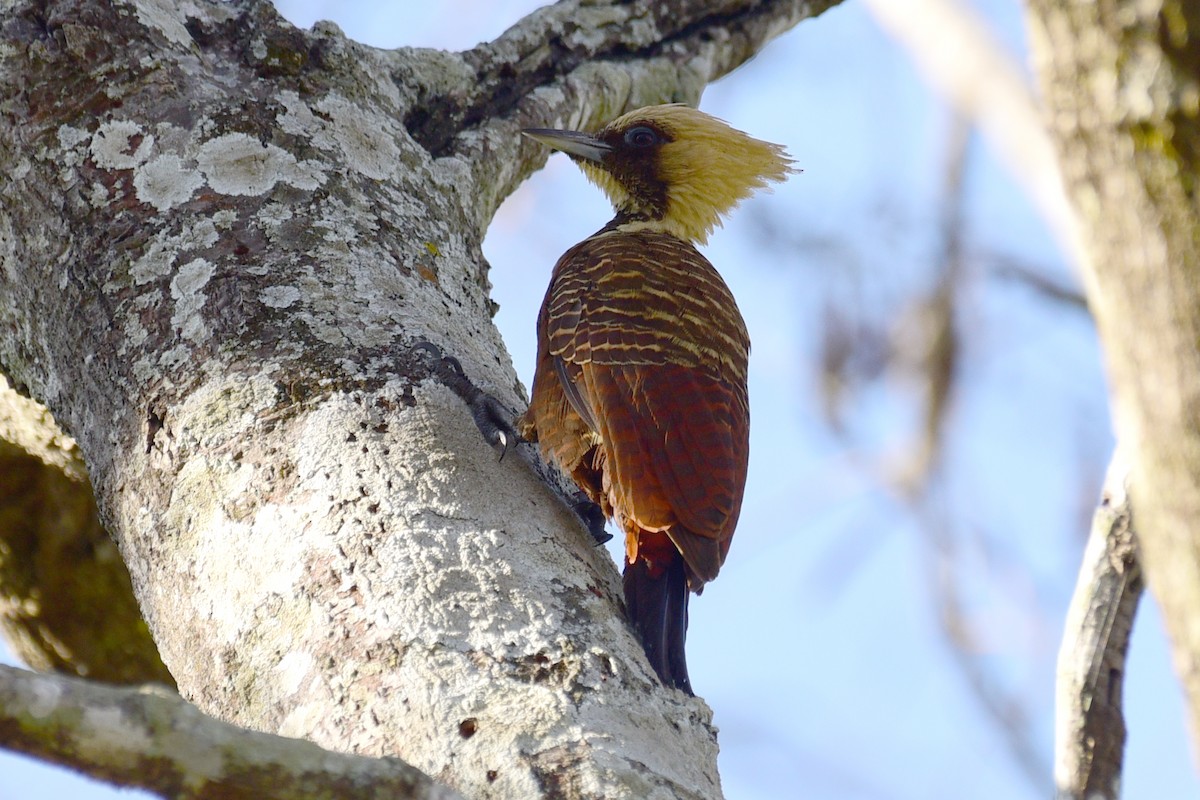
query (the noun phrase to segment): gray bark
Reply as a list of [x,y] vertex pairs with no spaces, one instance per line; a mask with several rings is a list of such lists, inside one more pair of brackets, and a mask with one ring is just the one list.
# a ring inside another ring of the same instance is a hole
[[1172,643],[1174,662],[1188,697],[1193,732],[1200,730],[1200,482],[1200,244],[1196,175],[1200,174],[1200,129],[1196,103],[1200,92],[1200,13],[1195,4],[1164,0],[1133,4],[1038,0],[1030,3],[1031,40],[1051,132],[1055,139],[1068,192],[1079,217],[1086,256],[1083,269],[1089,304],[1098,325],[1111,383],[1116,434],[1130,465],[1130,498],[1137,517],[1137,552],[1148,586],[1161,607]]
[[1126,732],[1123,704],[1123,690],[1130,635],[1144,583],[1136,555],[1132,514],[1126,489],[1127,467],[1119,454],[1112,459],[1093,521],[1076,587],[1066,619],[1057,662],[1055,725],[1055,779],[1057,800],[1118,800],[1120,790]]

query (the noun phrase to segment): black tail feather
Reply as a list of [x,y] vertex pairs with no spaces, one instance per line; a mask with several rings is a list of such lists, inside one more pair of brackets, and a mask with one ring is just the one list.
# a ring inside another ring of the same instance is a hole
[[629,617],[642,642],[650,663],[664,684],[692,694],[686,666],[685,645],[689,594],[685,563],[682,558],[676,558],[658,578],[651,576],[648,563],[642,560],[626,565],[624,573],[624,591]]

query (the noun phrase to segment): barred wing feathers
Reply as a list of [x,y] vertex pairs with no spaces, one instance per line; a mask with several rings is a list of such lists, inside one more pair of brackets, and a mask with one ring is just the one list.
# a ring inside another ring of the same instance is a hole
[[664,531],[684,556],[695,584],[701,585],[717,575],[739,515],[748,458],[749,419],[746,380],[749,339],[732,294],[714,268],[692,245],[670,235],[648,231],[625,232],[615,229],[603,231],[567,252],[556,267],[543,320],[547,350],[571,407],[600,438],[606,457],[605,488],[628,533],[629,522],[646,531]]

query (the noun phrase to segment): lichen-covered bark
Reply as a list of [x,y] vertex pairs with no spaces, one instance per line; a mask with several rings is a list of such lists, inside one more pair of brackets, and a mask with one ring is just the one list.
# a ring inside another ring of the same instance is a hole
[[172,798],[219,798],[223,800],[260,800],[271,797],[292,800],[374,800],[383,796],[392,800],[461,800],[462,796],[396,759],[363,758],[324,750],[308,742],[248,731],[207,717],[175,694],[150,687],[138,690],[116,688],[70,678],[41,675],[0,665],[0,742],[4,747],[88,772],[91,776],[154,792],[158,796]]
[[427,339],[460,359],[473,379],[517,410],[521,391],[494,327],[480,242],[493,210],[545,154],[520,142],[522,125],[593,124],[631,105],[697,97],[702,86],[826,3],[563,3],[534,15],[495,42],[464,54],[366,48],[346,40],[332,24],[297,32],[265,2],[66,1],[9,3],[0,24],[0,207],[0,368],[48,406],[85,455],[103,519],[117,540],[149,627],[184,696],[219,718],[361,754],[395,754],[473,797],[719,797],[715,734],[706,705],[660,686],[621,616],[614,568],[563,504],[515,458],[498,464],[455,395],[433,381],[410,345]]
[[1065,178],[1081,224],[1088,257],[1084,272],[1090,306],[1097,321],[1110,376],[1117,437],[1130,460],[1132,504],[1137,518],[1139,556],[1150,588],[1161,607],[1172,642],[1175,664],[1189,698],[1193,731],[1200,731],[1200,280],[1200,208],[1196,182],[1200,171],[1200,13],[1195,4],[1168,0],[1132,4],[1037,0],[1030,3],[1030,29],[1047,115],[1060,152]]

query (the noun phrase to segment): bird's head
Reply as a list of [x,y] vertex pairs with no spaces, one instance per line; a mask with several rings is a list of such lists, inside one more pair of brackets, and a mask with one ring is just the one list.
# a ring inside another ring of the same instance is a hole
[[611,200],[620,218],[633,225],[665,231],[687,241],[704,243],[714,227],[721,223],[721,216],[757,189],[782,181],[796,169],[782,146],[757,140],[712,116],[680,104],[643,107],[619,117],[594,134],[546,129],[526,129],[524,135],[568,154]]

